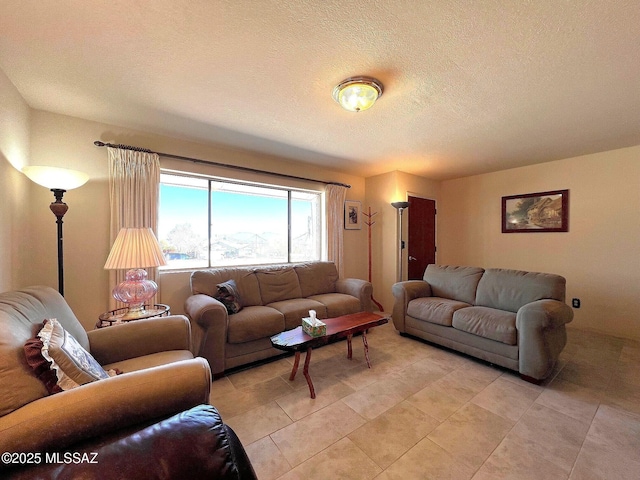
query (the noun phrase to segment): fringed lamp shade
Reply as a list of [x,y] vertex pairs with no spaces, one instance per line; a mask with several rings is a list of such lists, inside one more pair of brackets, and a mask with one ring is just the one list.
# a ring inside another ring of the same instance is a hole
[[138,317],[144,314],[144,304],[156,294],[158,288],[155,282],[147,279],[147,273],[143,268],[163,266],[167,264],[157,239],[150,228],[122,228],[118,234],[104,267],[106,269],[127,269],[125,281],[116,286],[112,292],[114,298],[127,305],[129,309],[124,318],[130,319]]

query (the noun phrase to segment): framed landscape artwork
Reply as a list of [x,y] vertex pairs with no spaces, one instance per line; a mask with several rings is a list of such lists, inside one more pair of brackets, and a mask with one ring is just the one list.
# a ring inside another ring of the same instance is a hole
[[356,230],[361,229],[362,225],[361,201],[352,201],[346,200],[344,208],[344,228],[348,230]]
[[502,233],[564,232],[568,232],[568,202],[569,190],[559,190],[555,191],[542,192],[502,197]]

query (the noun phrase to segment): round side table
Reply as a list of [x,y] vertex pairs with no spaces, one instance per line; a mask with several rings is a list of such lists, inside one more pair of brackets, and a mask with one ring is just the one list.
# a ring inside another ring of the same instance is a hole
[[127,307],[120,308],[100,314],[98,322],[96,324],[96,328],[100,328],[123,324],[132,321],[156,317],[161,317],[170,315],[170,306],[163,304],[155,304],[153,305],[144,305],[145,313],[135,318],[126,319],[124,318],[128,310]]

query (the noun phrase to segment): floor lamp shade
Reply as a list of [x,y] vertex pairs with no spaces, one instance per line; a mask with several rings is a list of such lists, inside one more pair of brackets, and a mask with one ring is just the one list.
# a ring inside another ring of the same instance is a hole
[[22,168],[22,172],[29,178],[36,183],[52,190],[69,190],[77,188],[83,185],[88,181],[89,177],[86,173],[74,170],[63,168],[44,166],[26,166]]
[[163,266],[167,264],[160,246],[151,228],[124,228],[119,231],[106,262],[104,268],[111,270],[123,269],[127,270],[125,280],[116,286],[112,292],[114,298],[128,306],[128,311],[123,318],[130,319],[145,315],[144,304],[156,294],[158,288],[155,282],[147,279],[147,273],[143,268]]

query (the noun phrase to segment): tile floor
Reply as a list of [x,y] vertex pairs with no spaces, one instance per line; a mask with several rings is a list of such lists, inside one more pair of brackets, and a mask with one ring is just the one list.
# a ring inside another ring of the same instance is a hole
[[260,480],[320,479],[447,479],[451,480],[520,479],[620,480],[640,478],[640,342],[569,329],[569,342],[553,375],[539,386],[524,382],[514,373],[414,339],[399,336],[391,324],[372,329],[368,335],[372,368],[367,369],[360,337],[354,338],[353,360],[346,359],[346,344],[341,342],[313,351],[310,369],[318,398],[311,400],[301,369],[294,382],[288,382],[293,356],[232,374],[213,382],[211,402],[242,440]]

